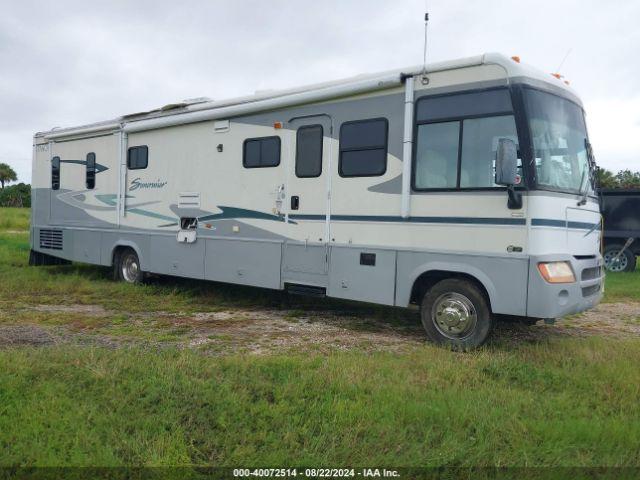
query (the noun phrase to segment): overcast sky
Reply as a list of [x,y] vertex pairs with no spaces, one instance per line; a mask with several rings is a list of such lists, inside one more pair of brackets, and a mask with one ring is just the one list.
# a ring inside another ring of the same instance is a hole
[[[32,133],[39,131],[103,120],[198,96],[221,99],[262,89],[287,87],[422,63],[424,0],[364,1],[335,0],[187,1],[58,1],[0,0],[0,161],[13,165],[21,181],[30,182]],[[522,56],[522,60],[549,72],[555,71],[569,52],[561,70],[584,100],[591,138],[599,164],[612,170],[640,168],[640,1],[516,0],[429,0],[429,61],[438,61],[493,51]]]

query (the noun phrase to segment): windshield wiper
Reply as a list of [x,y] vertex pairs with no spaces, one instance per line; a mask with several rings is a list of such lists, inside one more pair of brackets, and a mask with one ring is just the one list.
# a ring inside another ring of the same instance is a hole
[[[579,190],[579,194],[581,198],[577,205],[581,206],[586,204],[588,196],[588,184],[591,183],[593,187],[594,185],[593,179],[595,178],[595,160],[593,157],[593,153],[591,145],[587,138],[585,138],[584,142],[587,158],[587,168],[583,172],[580,184]],[[588,174],[588,181],[585,185],[585,178]]]
[[577,205],[580,206],[585,205],[587,201],[588,192],[588,188],[585,184],[585,179],[587,175],[588,170],[586,167],[583,172],[580,184],[579,190],[579,194],[581,198]]

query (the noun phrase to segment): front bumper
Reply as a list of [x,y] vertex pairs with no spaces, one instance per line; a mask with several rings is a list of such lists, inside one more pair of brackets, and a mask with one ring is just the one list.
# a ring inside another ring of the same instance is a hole
[[[604,291],[604,271],[602,257],[598,254],[592,257],[574,257],[566,255],[554,255],[534,256],[530,257],[527,308],[527,316],[535,318],[556,318],[581,312],[595,306],[601,301]],[[551,284],[545,281],[540,274],[537,267],[538,262],[565,261],[570,262],[576,278],[576,282],[569,284]]]

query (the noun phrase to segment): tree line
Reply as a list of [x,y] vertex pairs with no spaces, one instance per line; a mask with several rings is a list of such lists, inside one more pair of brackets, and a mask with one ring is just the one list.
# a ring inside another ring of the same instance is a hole
[[635,172],[628,169],[622,170],[615,174],[610,171],[600,167],[597,167],[597,179],[599,188],[608,189],[614,189],[619,188],[623,189],[640,188],[640,172]]
[[6,183],[14,182],[17,181],[17,174],[7,163],[0,163],[0,207],[31,207],[31,189],[30,185],[22,183],[10,186],[6,186]]

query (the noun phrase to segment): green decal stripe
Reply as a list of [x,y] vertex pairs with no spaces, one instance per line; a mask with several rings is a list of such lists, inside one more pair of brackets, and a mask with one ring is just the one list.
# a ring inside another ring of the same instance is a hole
[[199,221],[212,221],[226,219],[236,219],[240,218],[257,219],[270,220],[275,221],[284,222],[284,216],[280,216],[258,211],[232,207],[222,206],[217,206],[223,212],[204,216],[198,218]]

